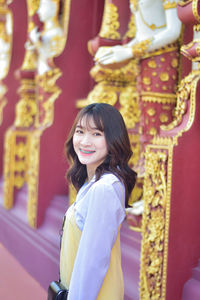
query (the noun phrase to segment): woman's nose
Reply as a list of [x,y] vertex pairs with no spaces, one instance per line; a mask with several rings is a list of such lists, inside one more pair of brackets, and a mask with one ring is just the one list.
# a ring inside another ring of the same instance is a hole
[[91,139],[89,135],[87,134],[86,134],[82,137],[81,141],[81,145],[87,146],[85,145],[91,145]]

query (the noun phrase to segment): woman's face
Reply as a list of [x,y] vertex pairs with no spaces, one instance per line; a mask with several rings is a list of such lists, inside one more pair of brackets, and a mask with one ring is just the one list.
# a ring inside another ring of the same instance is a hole
[[104,133],[96,128],[93,118],[91,117],[84,116],[81,121],[78,122],[73,137],[73,146],[76,153],[81,164],[85,164],[87,168],[87,172],[94,175],[97,167],[103,162],[106,157],[108,152],[107,145]]

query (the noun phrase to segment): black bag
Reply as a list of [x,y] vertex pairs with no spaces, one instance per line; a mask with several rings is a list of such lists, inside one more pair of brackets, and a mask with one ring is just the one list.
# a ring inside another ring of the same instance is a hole
[[68,294],[68,290],[66,290],[66,288],[62,285],[63,284],[57,281],[52,281],[50,285],[49,284],[48,293],[48,300],[67,300]]

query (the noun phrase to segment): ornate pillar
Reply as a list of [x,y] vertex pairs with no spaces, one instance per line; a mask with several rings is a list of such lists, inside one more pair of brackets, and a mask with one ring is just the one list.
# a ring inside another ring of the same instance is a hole
[[[18,74],[20,81],[20,87],[19,89],[20,99],[16,106],[16,116],[14,124],[6,131],[5,146],[4,171],[4,205],[6,209],[10,209],[14,204],[14,192],[16,188],[19,189],[26,183],[28,190],[27,211],[28,223],[33,227],[37,226],[39,190],[38,192],[40,169],[40,142],[44,130],[52,125],[54,112],[54,103],[61,91],[56,85],[56,80],[60,77],[62,73],[54,64],[54,57],[60,55],[64,49],[67,37],[70,5],[70,1],[48,0],[35,1],[27,0],[28,20],[28,34],[26,44],[26,51],[23,64]],[[46,6],[49,9],[45,10]]]
[[196,107],[197,87],[199,86],[200,74],[200,70],[195,70],[181,81],[177,95],[177,103],[174,114],[174,119],[169,125],[161,126],[160,136],[153,138],[153,142],[146,147],[145,156],[144,198],[145,206],[143,215],[142,228],[143,237],[142,242],[141,262],[140,281],[140,299],[149,300],[166,299],[167,273],[169,234],[170,216],[171,190],[173,166],[173,155],[174,147],[178,146],[178,142],[184,132],[190,129],[194,122]]

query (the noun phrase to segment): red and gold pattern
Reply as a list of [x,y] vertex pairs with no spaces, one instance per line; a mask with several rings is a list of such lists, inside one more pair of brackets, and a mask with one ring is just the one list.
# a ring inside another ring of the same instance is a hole
[[141,60],[141,73],[139,81],[138,86],[140,93],[140,101],[142,116],[143,141],[148,142],[152,139],[152,137],[159,134],[161,124],[168,124],[172,121],[173,117],[173,111],[175,107],[176,103],[176,94],[178,79],[178,75],[179,55],[177,50],[174,50],[154,56]]

